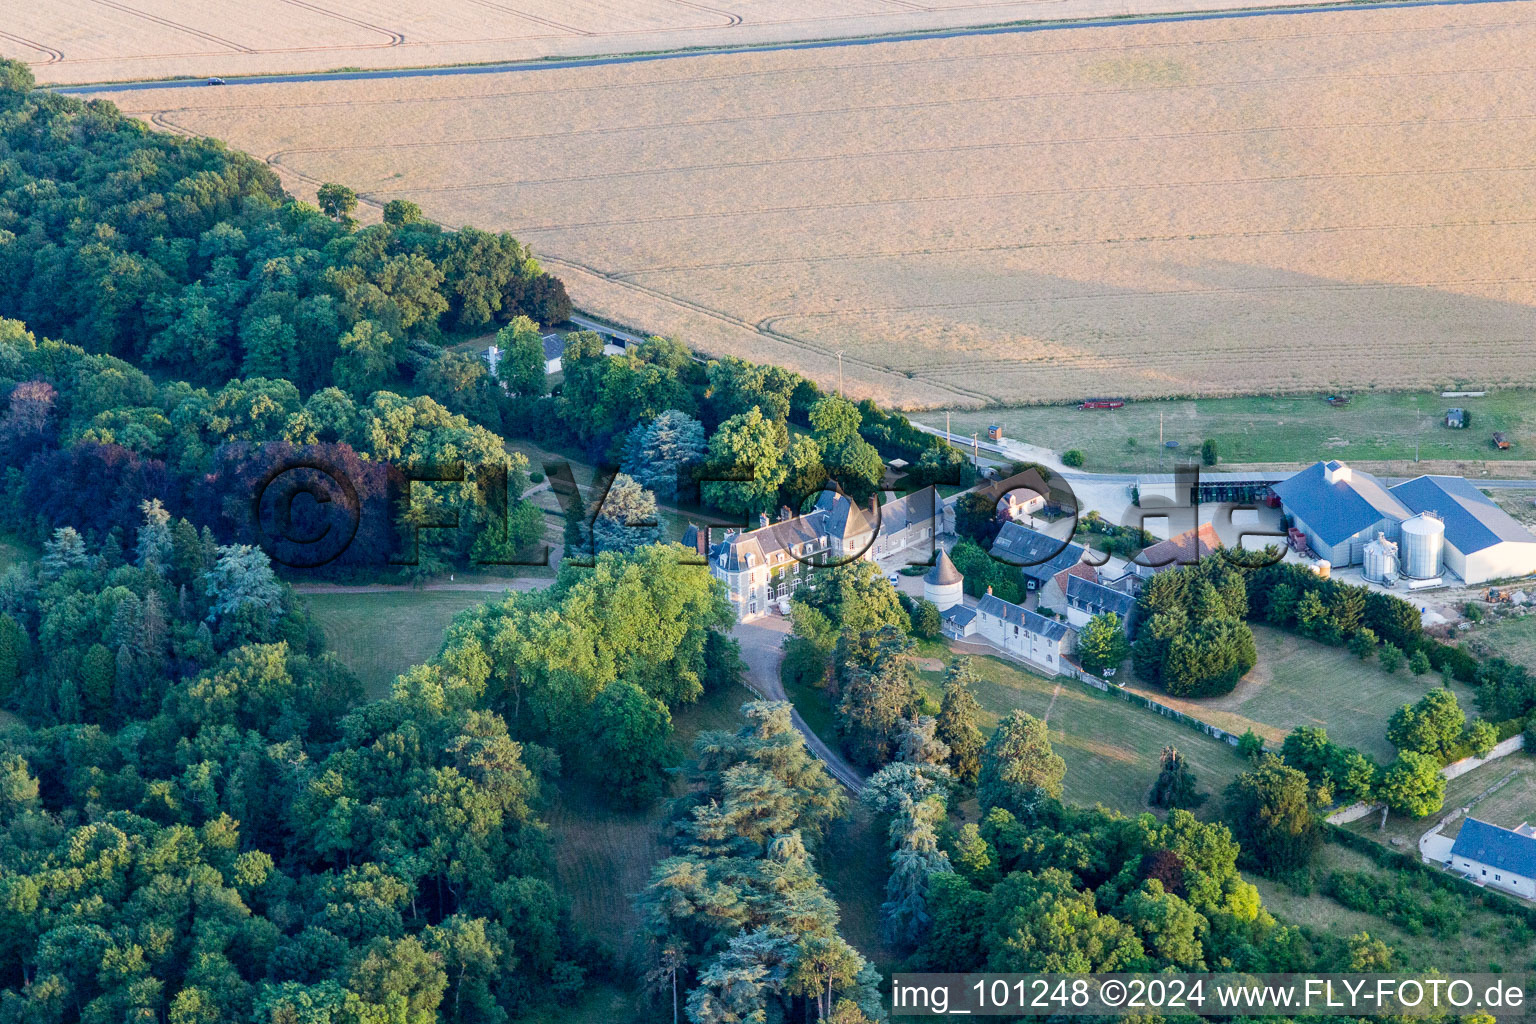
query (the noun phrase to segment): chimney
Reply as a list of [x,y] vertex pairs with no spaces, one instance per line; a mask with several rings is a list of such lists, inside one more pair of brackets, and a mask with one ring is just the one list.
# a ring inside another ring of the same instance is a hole
[[989,584],[986,589],[986,594],[989,596],[993,595],[993,587]]
[[792,517],[791,509],[786,504],[779,509],[779,521],[784,522],[790,520]]
[[877,494],[870,497],[870,512],[872,517],[878,518],[879,512],[879,495]]
[[766,512],[762,512],[759,517],[760,527],[765,528],[770,525],[770,520],[768,515]]

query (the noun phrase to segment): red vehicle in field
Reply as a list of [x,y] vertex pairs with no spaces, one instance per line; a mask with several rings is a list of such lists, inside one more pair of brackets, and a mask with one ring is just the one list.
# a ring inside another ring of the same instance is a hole
[[1115,398],[1087,398],[1080,403],[1078,409],[1115,409],[1123,407],[1125,403],[1123,399]]

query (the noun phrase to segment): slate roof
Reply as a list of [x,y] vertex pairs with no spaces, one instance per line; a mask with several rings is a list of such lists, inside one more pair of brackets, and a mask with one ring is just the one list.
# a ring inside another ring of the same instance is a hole
[[542,337],[542,345],[545,361],[563,357],[564,340],[559,334],[550,334]]
[[1327,545],[1337,544],[1385,518],[1401,521],[1411,517],[1413,513],[1374,477],[1359,470],[1351,470],[1350,479],[1327,483],[1324,478],[1325,468],[1338,468],[1341,464],[1333,460],[1326,465],[1320,462],[1272,486],[1287,511],[1304,521]]
[[1460,477],[1424,475],[1391,488],[1391,494],[1414,512],[1432,511],[1444,521],[1446,541],[1464,554],[1470,554],[1503,542],[1536,543],[1536,538],[1470,482]]
[[954,564],[946,551],[941,548],[938,554],[934,565],[923,577],[925,583],[937,586],[948,585],[963,582],[963,576]]
[[880,506],[880,517],[879,528],[882,535],[889,537],[913,525],[932,524],[935,528],[935,536],[939,531],[938,517],[941,507],[936,489],[932,485]]
[[845,496],[833,491],[828,490],[821,493],[816,504],[816,510],[826,515],[826,529],[829,535],[838,537],[846,541],[863,534],[872,534],[873,527],[863,509]]
[[[826,513],[818,509],[807,515],[776,522],[752,531],[733,534],[712,548],[710,552],[711,562],[719,567],[724,557],[724,569],[733,573],[747,568],[749,554],[753,566],[770,565],[787,563],[792,557],[807,558],[804,546],[810,543],[812,550],[820,550],[820,539],[826,528]],[[802,551],[798,556],[794,555],[792,549]]]
[[990,548],[993,556],[1008,564],[1020,567],[1023,575],[1040,583],[1069,568],[1080,561],[1085,550],[1081,545],[1068,543],[1064,548],[1062,540],[1034,531],[1012,521],[1004,524]]
[[1128,618],[1136,603],[1136,597],[1083,578],[1072,575],[1067,582],[1066,597],[1069,604],[1078,607],[1092,615],[1114,612],[1123,621]]
[[1460,857],[1528,878],[1536,878],[1536,838],[1471,818],[1467,818],[1451,850],[1453,857]]
[[976,614],[976,609],[962,604],[953,606],[941,612],[941,618],[950,621],[956,626],[962,628],[973,620]]
[[1013,603],[1007,602],[990,593],[981,598],[976,607],[977,613],[985,614],[1001,619],[1006,623],[1020,626],[1027,631],[1054,641],[1060,641],[1066,636],[1069,630],[1065,624],[1055,620],[1047,618]]

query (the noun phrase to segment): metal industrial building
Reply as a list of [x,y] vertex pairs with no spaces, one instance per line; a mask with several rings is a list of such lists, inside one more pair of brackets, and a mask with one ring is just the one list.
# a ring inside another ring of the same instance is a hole
[[[1391,494],[1413,512],[1431,514],[1443,524],[1443,566],[1469,584],[1479,584],[1491,580],[1536,574],[1536,538],[1466,479],[1459,477],[1426,475],[1410,480],[1391,488]],[[1410,570],[1404,556],[1404,572]]]
[[1320,462],[1274,485],[1273,490],[1298,529],[1305,534],[1312,551],[1336,567],[1361,563],[1365,546],[1380,534],[1394,542],[1400,541],[1400,524],[1414,514],[1374,476],[1334,460],[1326,463]]
[[1338,567],[1362,563],[1367,549],[1379,537],[1394,545],[1398,571],[1412,579],[1431,579],[1447,571],[1474,585],[1491,580],[1536,574],[1536,535],[1525,529],[1471,483],[1460,477],[1422,476],[1387,489],[1376,477],[1335,460],[1316,464],[1273,486],[1282,506],[1318,557]]

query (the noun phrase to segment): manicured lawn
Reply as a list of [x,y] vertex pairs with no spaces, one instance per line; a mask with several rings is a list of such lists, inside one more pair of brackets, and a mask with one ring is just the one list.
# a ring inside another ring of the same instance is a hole
[[[1441,398],[1437,392],[1356,394],[1347,406],[1329,406],[1323,395],[1133,402],[1118,410],[1078,410],[1068,405],[953,411],[953,432],[968,434],[999,423],[1008,438],[1057,450],[1076,448],[1085,452],[1085,469],[1092,472],[1160,472],[1189,457],[1207,437],[1217,441],[1223,463],[1306,462],[1331,456],[1360,462],[1413,459],[1417,441],[1419,457],[1426,460],[1529,460],[1536,451],[1536,398],[1530,391],[1504,390],[1482,398]],[[1443,426],[1444,411],[1453,406],[1470,410],[1473,423],[1465,430],[1450,430]],[[1489,438],[1494,430],[1505,432],[1515,444],[1507,452],[1493,450]],[[942,410],[917,417],[929,426],[943,426]],[[1180,441],[1180,449],[1169,451],[1159,444],[1160,419],[1163,439]]]
[[888,839],[883,824],[857,800],[852,798],[848,813],[833,825],[823,846],[817,853],[817,864],[827,887],[836,900],[841,914],[840,932],[887,976],[903,952],[885,946],[880,935],[880,908],[886,898],[885,889],[890,869]]
[[[1447,808],[1458,806],[1462,800],[1472,798],[1497,784],[1497,788],[1472,806],[1469,816],[1511,829],[1536,819],[1536,771],[1529,756],[1516,754],[1492,762],[1451,782],[1448,786]],[[1444,829],[1444,834],[1453,836],[1459,833],[1459,820]],[[1466,783],[1458,794],[1449,794],[1450,785]]]
[[[1238,734],[1250,729],[1276,745],[1295,727],[1303,725],[1324,727],[1333,741],[1356,748],[1385,763],[1396,755],[1385,735],[1388,717],[1402,704],[1415,702],[1442,682],[1438,672],[1415,677],[1405,666],[1393,675],[1381,671],[1374,660],[1362,662],[1343,648],[1330,647],[1263,626],[1254,626],[1258,650],[1258,664],[1231,694],[1217,698],[1179,700],[1134,680],[1132,688],[1209,723]],[[1468,716],[1477,714],[1470,689],[1458,683],[1452,687]]]
[[[524,454],[528,459],[530,472],[544,473],[546,466],[566,462],[590,514],[592,502],[601,496],[596,488],[598,474],[594,466],[569,454],[544,448],[525,440],[507,442],[508,449]],[[720,514],[696,506],[676,505],[662,505],[658,511],[669,540],[680,540],[690,522],[722,522]],[[546,490],[534,495],[530,500],[551,515],[548,542],[558,550],[563,537],[563,521],[558,497],[552,491]]]
[[494,593],[470,591],[421,591],[381,593],[314,594],[304,595],[315,617],[325,630],[329,648],[359,676],[369,697],[377,699],[387,696],[394,679],[411,666],[425,662],[438,652],[446,626],[458,612],[498,598]]
[[[973,663],[981,679],[974,691],[984,711],[982,729],[990,735],[1000,717],[1017,708],[1048,722],[1053,747],[1067,764],[1063,798],[1070,803],[1085,806],[1100,804],[1132,815],[1148,809],[1144,800],[1157,775],[1161,750],[1171,743],[1186,756],[1202,790],[1214,794],[1202,812],[1213,813],[1221,789],[1244,768],[1233,747],[1150,711],[1066,677],[1048,680],[1001,658],[973,657]],[[920,671],[927,695],[937,704],[942,690],[943,671]]]
[[[1509,916],[1468,905],[1462,929],[1452,943],[1428,933],[1413,935],[1375,915],[1350,910],[1315,889],[1308,896],[1261,876],[1247,875],[1259,890],[1264,904],[1281,922],[1302,926],[1344,939],[1363,931],[1387,943],[1394,950],[1395,968],[1418,971],[1436,969],[1471,971],[1528,970],[1536,960],[1536,948],[1529,929],[1519,925]],[[1383,870],[1359,853],[1331,844],[1323,846],[1313,864],[1314,874],[1320,877],[1333,870],[1377,872]]]

